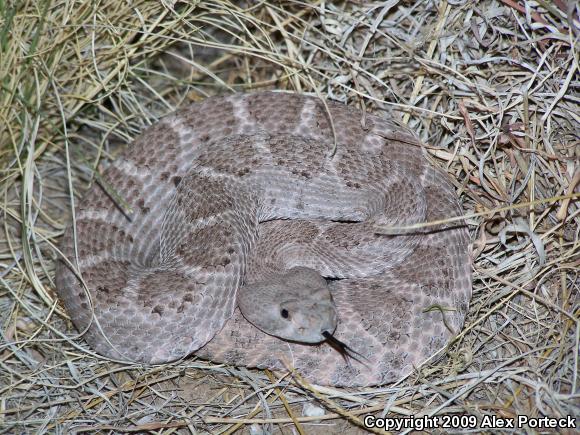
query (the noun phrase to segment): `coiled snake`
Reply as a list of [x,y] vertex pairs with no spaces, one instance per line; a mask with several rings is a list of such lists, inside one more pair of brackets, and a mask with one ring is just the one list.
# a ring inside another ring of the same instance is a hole
[[[425,227],[389,235],[377,234],[377,227],[397,227],[461,216],[456,193],[446,176],[427,162],[421,144],[408,129],[391,120],[363,113],[351,107],[297,94],[266,92],[210,98],[185,108],[146,129],[107,169],[102,178],[133,210],[129,216],[98,183],[92,186],[76,208],[76,250],[71,224],[65,231],[61,250],[83,277],[87,289],[64,260],[57,264],[57,291],[78,330],[88,329],[84,337],[96,352],[116,359],[159,364],[194,354],[211,361],[284,370],[284,359],[314,383],[345,386],[382,384],[406,374],[447,343],[462,325],[472,291],[467,229],[461,222]],[[345,358],[324,340],[330,335],[357,353],[359,358]]]

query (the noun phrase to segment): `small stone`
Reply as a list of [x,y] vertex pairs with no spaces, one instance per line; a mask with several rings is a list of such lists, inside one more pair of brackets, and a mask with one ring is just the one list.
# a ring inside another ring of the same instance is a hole
[[319,406],[312,403],[312,402],[308,402],[303,405],[302,414],[303,416],[312,417],[320,417],[325,415],[325,410]]

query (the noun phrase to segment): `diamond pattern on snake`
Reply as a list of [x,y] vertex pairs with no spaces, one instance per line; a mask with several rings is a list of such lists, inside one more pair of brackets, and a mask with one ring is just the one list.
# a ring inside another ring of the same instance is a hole
[[421,143],[409,129],[393,120],[363,113],[352,107],[299,94],[265,92],[209,98],[184,108],[148,128],[113,161],[101,178],[133,210],[130,216],[97,182],[86,192],[76,209],[76,229],[69,223],[62,241],[62,251],[69,262],[57,261],[57,291],[77,329],[96,352],[117,360],[156,364],[178,360],[192,354],[217,363],[283,370],[290,364],[312,383],[339,386],[363,386],[385,384],[404,376],[445,345],[462,327],[472,293],[468,230],[463,222],[417,228],[390,235],[378,234],[377,227],[399,227],[457,217],[462,213],[455,190],[446,175],[426,161]]

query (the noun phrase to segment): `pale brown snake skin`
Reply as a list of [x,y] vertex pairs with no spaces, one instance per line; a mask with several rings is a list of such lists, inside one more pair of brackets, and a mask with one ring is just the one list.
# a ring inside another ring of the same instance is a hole
[[[92,301],[74,273],[60,260],[57,266],[57,291],[77,328],[82,331],[91,323],[84,337],[96,352],[119,360],[153,363],[169,362],[190,355],[234,365],[285,370],[284,359],[312,383],[341,386],[375,385],[390,382],[408,373],[448,342],[462,327],[472,293],[468,229],[461,223],[431,227],[396,236],[376,235],[374,224],[399,226],[461,216],[456,191],[445,175],[426,161],[420,142],[402,125],[343,105],[298,94],[265,92],[210,98],[185,108],[145,130],[107,169],[102,177],[134,210],[128,218],[98,184],[93,184],[76,208],[76,255],[71,224],[65,232],[61,251],[82,274]],[[284,341],[255,329],[236,309],[236,292],[244,282],[276,267],[307,266],[320,272],[328,281],[338,311],[338,326],[334,336],[367,358],[347,361],[327,344],[309,345]]]

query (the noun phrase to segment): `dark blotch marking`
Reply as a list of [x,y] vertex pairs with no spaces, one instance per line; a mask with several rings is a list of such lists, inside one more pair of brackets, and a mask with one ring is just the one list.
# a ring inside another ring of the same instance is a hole
[[312,179],[312,174],[309,172],[303,169],[302,170],[298,169],[293,169],[291,170],[292,174],[296,175],[300,177],[306,178],[308,181],[311,177]]
[[398,342],[400,339],[401,335],[399,331],[392,331],[388,334],[387,338],[388,342]]
[[174,176],[172,179],[173,182],[176,188],[179,185],[182,179],[182,177],[178,176]]
[[250,171],[251,170],[247,167],[246,167],[239,169],[236,173],[237,175],[241,177],[249,173]]
[[144,199],[139,199],[137,203],[138,206],[143,214],[145,214],[149,213],[150,209],[150,208],[145,206],[145,202]]
[[164,311],[164,307],[160,305],[157,305],[153,308],[152,313],[155,314],[155,313],[158,314],[159,316],[163,316]]

